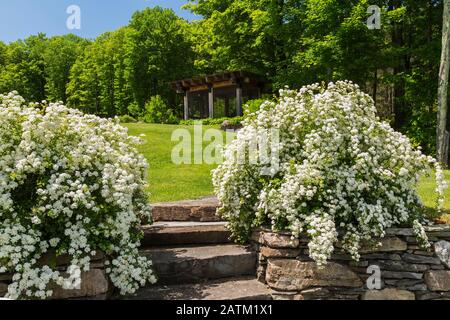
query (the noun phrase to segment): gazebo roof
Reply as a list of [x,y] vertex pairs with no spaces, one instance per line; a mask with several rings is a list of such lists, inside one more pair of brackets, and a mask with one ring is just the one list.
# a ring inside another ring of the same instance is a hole
[[178,91],[187,90],[193,87],[196,87],[208,85],[214,85],[215,83],[219,83],[227,81],[231,81],[233,83],[255,83],[253,82],[261,83],[265,83],[267,82],[265,78],[259,75],[250,72],[242,71],[234,71],[230,72],[225,72],[208,75],[197,76],[192,78],[175,81],[171,83],[173,89]]

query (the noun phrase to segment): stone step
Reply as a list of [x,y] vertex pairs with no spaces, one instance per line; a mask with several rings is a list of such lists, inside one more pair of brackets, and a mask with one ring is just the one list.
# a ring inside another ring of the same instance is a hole
[[217,198],[213,197],[184,201],[152,204],[152,214],[154,222],[165,221],[186,221],[209,222],[219,222],[221,219],[216,215],[216,211],[219,204]]
[[265,285],[258,281],[253,277],[243,277],[241,278],[232,278],[219,280],[197,284],[188,284],[163,286],[159,285],[155,286],[149,286],[140,290],[136,295],[123,298],[126,300],[229,300],[272,300],[271,290]]
[[159,279],[159,284],[171,284],[194,283],[203,282],[209,280],[249,275],[255,276],[256,272],[256,253],[244,246],[229,244],[225,245],[219,245],[166,248],[148,248],[141,250],[141,254],[146,256],[152,259],[155,271]]
[[225,222],[156,222],[155,224],[142,227],[145,236],[141,242],[143,247],[160,246],[189,245],[194,244],[198,245],[209,244],[221,244],[230,243],[230,239],[231,233],[227,230]]

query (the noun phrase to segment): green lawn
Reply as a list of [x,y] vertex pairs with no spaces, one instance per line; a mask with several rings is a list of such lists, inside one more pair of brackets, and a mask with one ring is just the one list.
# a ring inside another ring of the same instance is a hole
[[[191,199],[212,195],[211,170],[216,166],[210,165],[176,165],[172,163],[171,158],[172,149],[179,142],[171,142],[171,137],[174,130],[181,128],[188,129],[192,134],[193,126],[180,126],[149,124],[126,124],[131,135],[136,135],[145,134],[146,144],[140,147],[140,151],[144,154],[150,164],[150,168],[149,172],[150,182],[149,190],[151,203]],[[425,204],[429,207],[434,207],[436,199],[434,192],[435,188],[434,177],[425,177],[418,186],[418,190]],[[450,190],[448,188],[445,206],[445,211],[450,214]],[[445,171],[446,179],[450,182],[450,171]],[[204,126],[205,130],[212,127]],[[450,215],[447,217],[450,222]]]
[[[418,191],[425,205],[430,208],[434,208],[436,205],[436,201],[437,197],[435,192],[436,186],[434,175],[428,177],[424,177],[421,181],[418,186]],[[444,208],[445,215],[440,219],[450,224],[450,188],[446,190],[446,195],[445,199]],[[445,173],[445,177],[446,181],[450,181],[450,172],[448,169]]]
[[[179,142],[171,142],[171,137],[174,130],[182,128],[187,129],[193,134],[193,126],[181,126],[150,124],[126,124],[130,134],[137,136],[141,134],[145,134],[146,143],[139,148],[150,164],[149,177],[149,184],[150,202],[154,203],[158,202],[194,199],[204,196],[212,195],[211,171],[216,166],[203,164],[201,165],[176,165],[172,163],[171,156],[173,147]],[[204,130],[208,129],[213,127],[204,126]]]

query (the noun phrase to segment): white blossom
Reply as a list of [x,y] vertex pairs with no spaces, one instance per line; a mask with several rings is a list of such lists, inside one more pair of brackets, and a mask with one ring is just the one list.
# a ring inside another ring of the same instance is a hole
[[[59,103],[25,104],[24,99],[14,92],[0,97],[0,273],[8,272],[13,274],[13,282],[9,285],[7,297],[12,299],[25,298],[44,299],[54,294],[48,289],[51,282],[68,289],[79,287],[83,273],[89,270],[91,257],[98,251],[102,251],[115,262],[109,266],[109,274],[113,283],[124,294],[134,293],[140,286],[156,281],[149,261],[138,254],[139,240],[138,228],[142,218],[150,219],[150,209],[147,203],[146,180],[148,165],[143,156],[138,153],[135,147],[141,141],[137,138],[128,136],[127,130],[114,121],[84,114],[79,111],[67,108]],[[48,266],[40,266],[38,260],[50,251],[71,256],[71,265],[65,277]]]
[[[324,265],[333,252],[339,230],[343,232],[343,246],[357,261],[361,245],[375,238],[385,237],[385,229],[396,226],[412,226],[424,247],[429,244],[421,224],[426,222],[423,205],[415,189],[420,178],[434,169],[436,173],[438,200],[437,210],[441,210],[446,186],[442,169],[435,159],[426,156],[414,148],[408,138],[397,132],[377,117],[373,99],[349,81],[340,81],[324,87],[317,84],[304,87],[298,91],[286,89],[281,90],[278,102],[265,102],[256,114],[245,121],[244,128],[237,134],[237,139],[225,148],[225,162],[213,172],[213,185],[221,205],[218,212],[227,221],[235,239],[245,241],[254,228],[263,225],[269,225],[275,230],[290,230],[295,238],[306,232],[310,239],[309,248],[310,256],[320,265]],[[237,151],[245,149],[246,142],[255,140],[257,134],[272,129],[279,130],[280,141],[276,143],[269,141],[271,148],[277,150],[280,157],[280,170],[273,177],[262,176],[259,164],[241,162]]]

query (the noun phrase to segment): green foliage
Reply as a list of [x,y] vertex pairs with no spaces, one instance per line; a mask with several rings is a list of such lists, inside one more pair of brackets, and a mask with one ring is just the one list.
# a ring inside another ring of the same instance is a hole
[[221,125],[226,121],[228,121],[230,125],[240,125],[244,119],[244,117],[238,117],[228,118],[224,117],[226,118],[211,118],[199,120],[184,120],[180,121],[181,126],[182,125],[193,125],[199,123],[203,125],[210,126],[214,126]]
[[[145,103],[153,96],[160,95],[173,109],[175,116],[182,115],[182,102],[168,84],[172,81],[202,74],[242,69],[266,76],[271,81],[274,92],[287,86],[295,89],[307,84],[347,79],[359,84],[361,88],[375,98],[380,115],[398,130],[407,134],[429,154],[435,151],[435,110],[441,46],[442,14],[442,0],[361,0],[357,1],[317,0],[189,0],[185,7],[203,18],[189,23],[170,10],[157,7],[135,12],[128,25],[115,31],[106,33],[91,42],[72,35],[48,38],[42,34],[8,44],[0,43],[0,93],[16,90],[29,101],[64,100],[70,106],[87,112],[109,117],[129,114],[137,118],[145,114]],[[382,29],[369,31],[366,24],[368,5],[379,5],[382,9]]]
[[[408,134],[430,154],[434,152],[436,122],[433,109],[436,103],[437,83],[440,55],[442,20],[442,1],[414,0],[368,1],[306,0],[302,1],[254,0],[234,0],[220,1],[190,0],[186,7],[195,13],[202,15],[204,19],[195,23],[193,34],[196,56],[195,66],[203,68],[221,70],[244,69],[269,76],[275,90],[288,86],[296,88],[315,82],[326,82],[347,79],[359,84],[362,89],[378,99],[377,106],[380,112],[397,130]],[[382,30],[369,30],[366,26],[368,5],[378,5],[382,10]]]
[[164,101],[161,96],[157,95],[150,98],[150,99],[145,105],[145,111],[142,117],[143,121],[147,123],[172,124],[177,124],[179,121],[170,108],[167,105]]
[[[193,75],[193,55],[188,36],[189,27],[187,22],[176,16],[172,10],[157,7],[137,12],[132,17],[129,26],[101,35],[84,53],[77,61],[72,70],[71,79],[67,89],[70,105],[88,112],[109,116],[129,114],[137,118],[149,112],[145,111],[145,103],[153,96],[159,95],[165,100],[175,105],[175,92],[166,84],[171,81]],[[163,120],[172,123],[177,121],[173,115],[164,115]],[[148,117],[147,121],[154,121]]]
[[127,67],[129,75],[128,80],[135,100],[142,109],[151,96],[160,95],[169,101],[174,99],[175,94],[166,82],[192,76],[193,58],[192,46],[187,37],[188,23],[184,20],[176,16],[172,10],[155,7],[136,12],[132,17],[129,27],[131,28],[130,38],[127,44]]
[[45,44],[45,49],[43,53],[45,64],[45,77],[46,82],[45,86],[47,99],[51,101],[61,101],[66,102],[67,98],[66,93],[66,88],[69,81],[71,68],[83,51],[88,42],[88,41],[71,34],[66,36],[59,36],[48,39]]
[[140,108],[136,102],[132,102],[128,107],[127,109],[129,114],[134,117],[137,118],[141,117],[141,113],[142,113]]
[[262,98],[261,99],[257,99],[251,100],[246,103],[243,108],[244,110],[244,116],[247,117],[255,113],[260,110],[262,104],[268,100],[269,99]]
[[139,122],[136,119],[129,115],[123,115],[118,117],[120,122],[120,123],[124,124],[135,123]]
[[31,101],[41,101],[46,98],[45,91],[45,64],[43,54],[45,47],[46,38],[44,34],[39,34],[23,40],[19,40],[8,45],[6,49],[3,49],[3,61],[4,65],[0,74],[0,92],[5,93],[16,90],[19,91],[24,98]]
[[78,108],[87,112],[110,116],[128,114],[127,108],[133,101],[132,94],[127,77],[126,61],[127,43],[130,32],[130,28],[121,28],[114,32],[103,34],[85,50],[83,55],[78,59],[73,67],[69,84],[67,88],[68,100],[70,106]]

